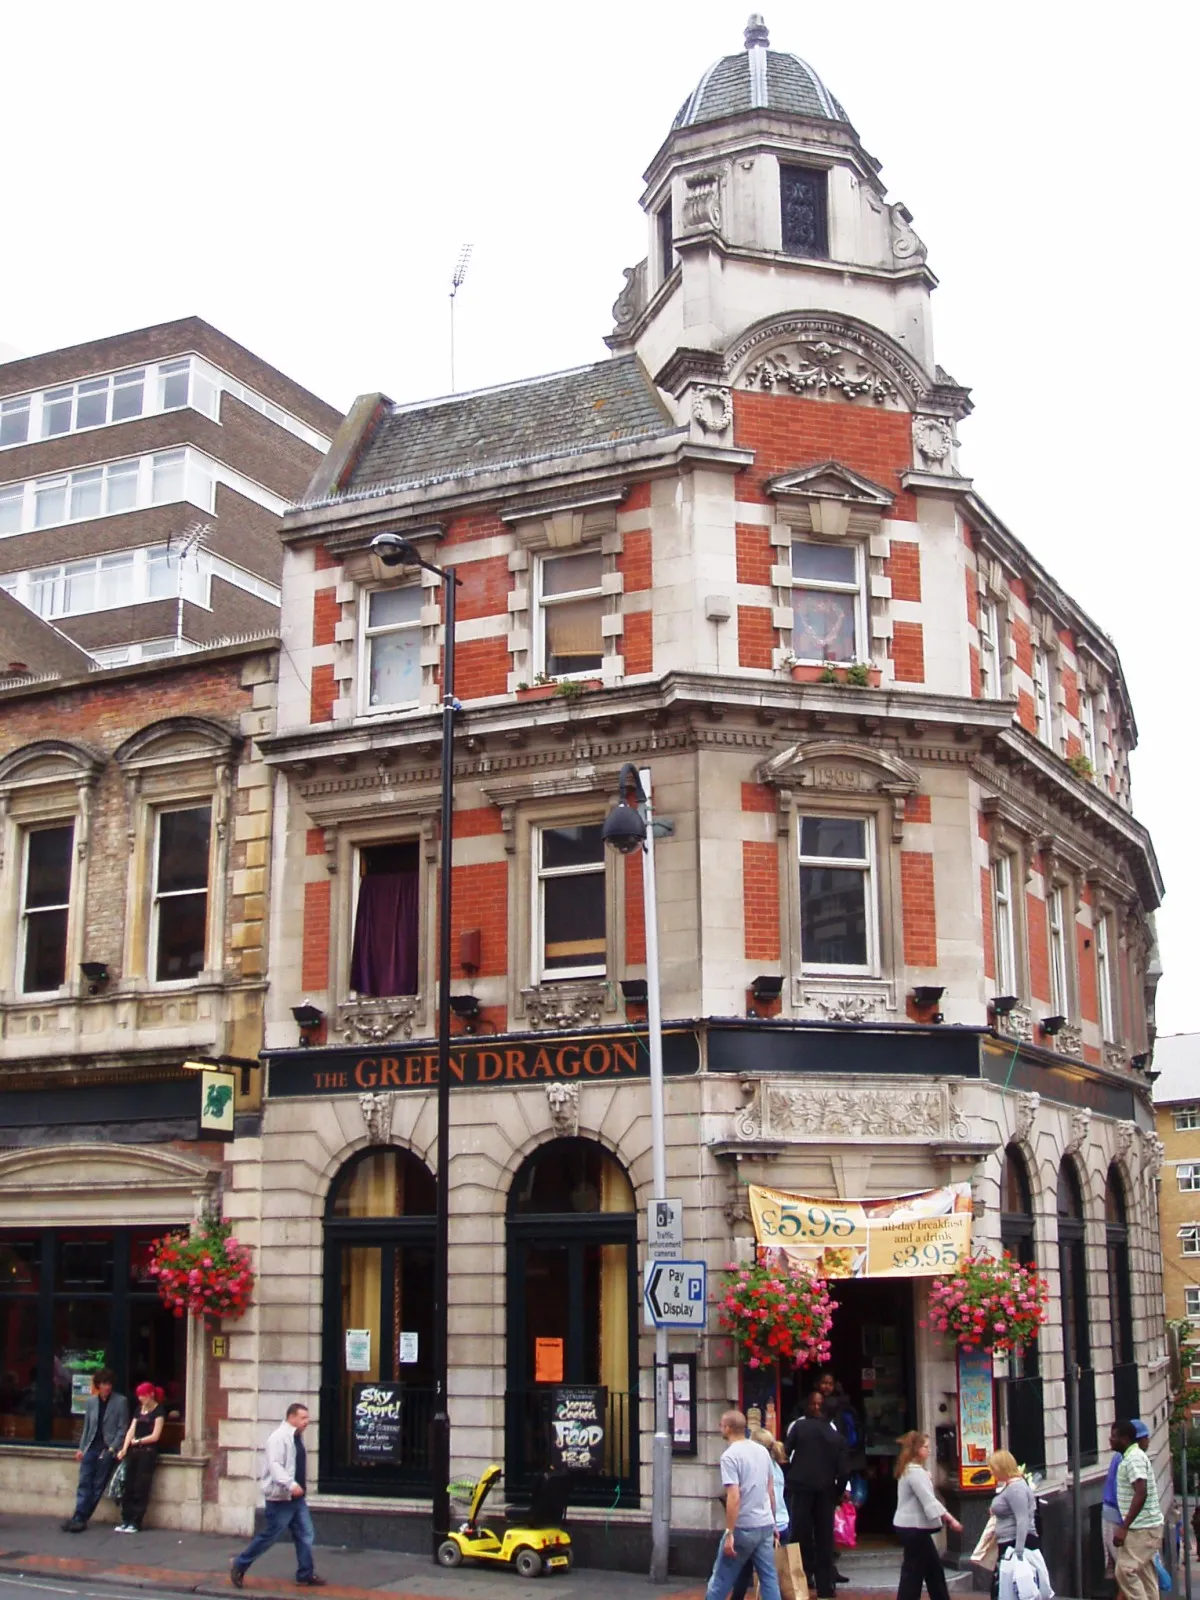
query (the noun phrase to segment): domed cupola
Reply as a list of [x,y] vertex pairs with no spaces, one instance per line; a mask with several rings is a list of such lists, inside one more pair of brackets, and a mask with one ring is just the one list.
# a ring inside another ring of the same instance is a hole
[[829,92],[814,70],[796,54],[770,50],[768,30],[761,15],[753,14],[745,30],[745,50],[719,59],[707,70],[675,118],[673,129],[688,127],[761,108],[797,115],[849,123],[845,110]]

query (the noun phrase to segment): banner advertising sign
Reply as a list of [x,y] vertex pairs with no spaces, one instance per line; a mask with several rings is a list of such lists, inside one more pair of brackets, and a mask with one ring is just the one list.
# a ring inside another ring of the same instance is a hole
[[995,1478],[987,1463],[995,1447],[995,1429],[993,1363],[991,1352],[984,1350],[969,1351],[958,1348],[958,1379],[960,1476],[963,1489],[984,1489],[994,1487]]
[[777,1191],[754,1185],[747,1186],[757,1241],[761,1246],[782,1250],[790,1261],[812,1265],[824,1278],[932,1276],[952,1270],[970,1253],[972,1204],[969,1184],[963,1183],[912,1194],[882,1199],[844,1201]]
[[353,1387],[351,1428],[352,1457],[355,1463],[363,1464],[381,1461],[397,1463],[402,1459],[403,1392],[399,1385],[376,1383],[372,1384],[358,1384]]

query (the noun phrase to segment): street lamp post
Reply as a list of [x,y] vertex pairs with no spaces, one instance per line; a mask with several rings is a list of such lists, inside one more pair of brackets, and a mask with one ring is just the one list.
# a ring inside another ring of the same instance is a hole
[[454,696],[456,589],[459,584],[454,567],[441,568],[423,559],[414,544],[397,535],[385,533],[372,538],[370,549],[386,567],[416,566],[440,577],[444,594],[444,648],[442,678],[441,830],[441,865],[439,891],[437,1078],[437,1167],[434,1278],[434,1366],[435,1410],[430,1429],[430,1454],[433,1482],[432,1507],[432,1559],[450,1530],[450,1420],[448,1402],[448,1358],[450,1027],[454,714],[458,708]]
[[[642,856],[647,985],[647,1013],[650,1077],[653,1201],[666,1200],[665,1112],[654,846],[655,830],[649,769],[638,770],[629,762],[620,769],[618,804],[605,820],[602,838],[624,855],[640,849]],[[672,1457],[668,1413],[668,1357],[667,1330],[660,1326],[655,1331],[655,1427],[652,1458],[651,1555],[650,1580],[660,1583],[666,1580],[668,1572]],[[635,805],[626,798],[631,791],[635,797]],[[669,831],[666,824],[658,823],[660,831]]]

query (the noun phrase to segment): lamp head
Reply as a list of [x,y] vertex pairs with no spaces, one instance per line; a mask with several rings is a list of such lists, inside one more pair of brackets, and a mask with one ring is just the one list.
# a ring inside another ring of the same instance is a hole
[[371,540],[369,548],[385,566],[394,567],[418,565],[421,559],[416,547],[409,541],[397,534],[385,532],[377,535]]
[[608,815],[602,827],[602,840],[622,854],[630,854],[642,848],[646,839],[646,822],[638,809],[622,800]]

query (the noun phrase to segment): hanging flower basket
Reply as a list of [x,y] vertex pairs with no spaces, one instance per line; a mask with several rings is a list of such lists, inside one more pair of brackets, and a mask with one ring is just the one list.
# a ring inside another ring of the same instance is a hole
[[239,1318],[249,1305],[255,1279],[249,1249],[232,1236],[232,1224],[216,1215],[206,1215],[188,1232],[169,1233],[154,1242],[147,1271],[156,1278],[161,1298],[179,1318],[187,1312],[197,1319]]
[[830,1354],[829,1336],[834,1307],[826,1281],[805,1268],[779,1264],[726,1268],[726,1281],[718,1300],[719,1325],[752,1368],[789,1360],[799,1367],[829,1360]]
[[1048,1290],[1032,1264],[1025,1268],[1005,1252],[1001,1259],[985,1256],[967,1258],[951,1276],[932,1280],[928,1326],[951,1336],[966,1350],[978,1348],[1000,1352],[1019,1350],[1031,1342],[1046,1319]]

